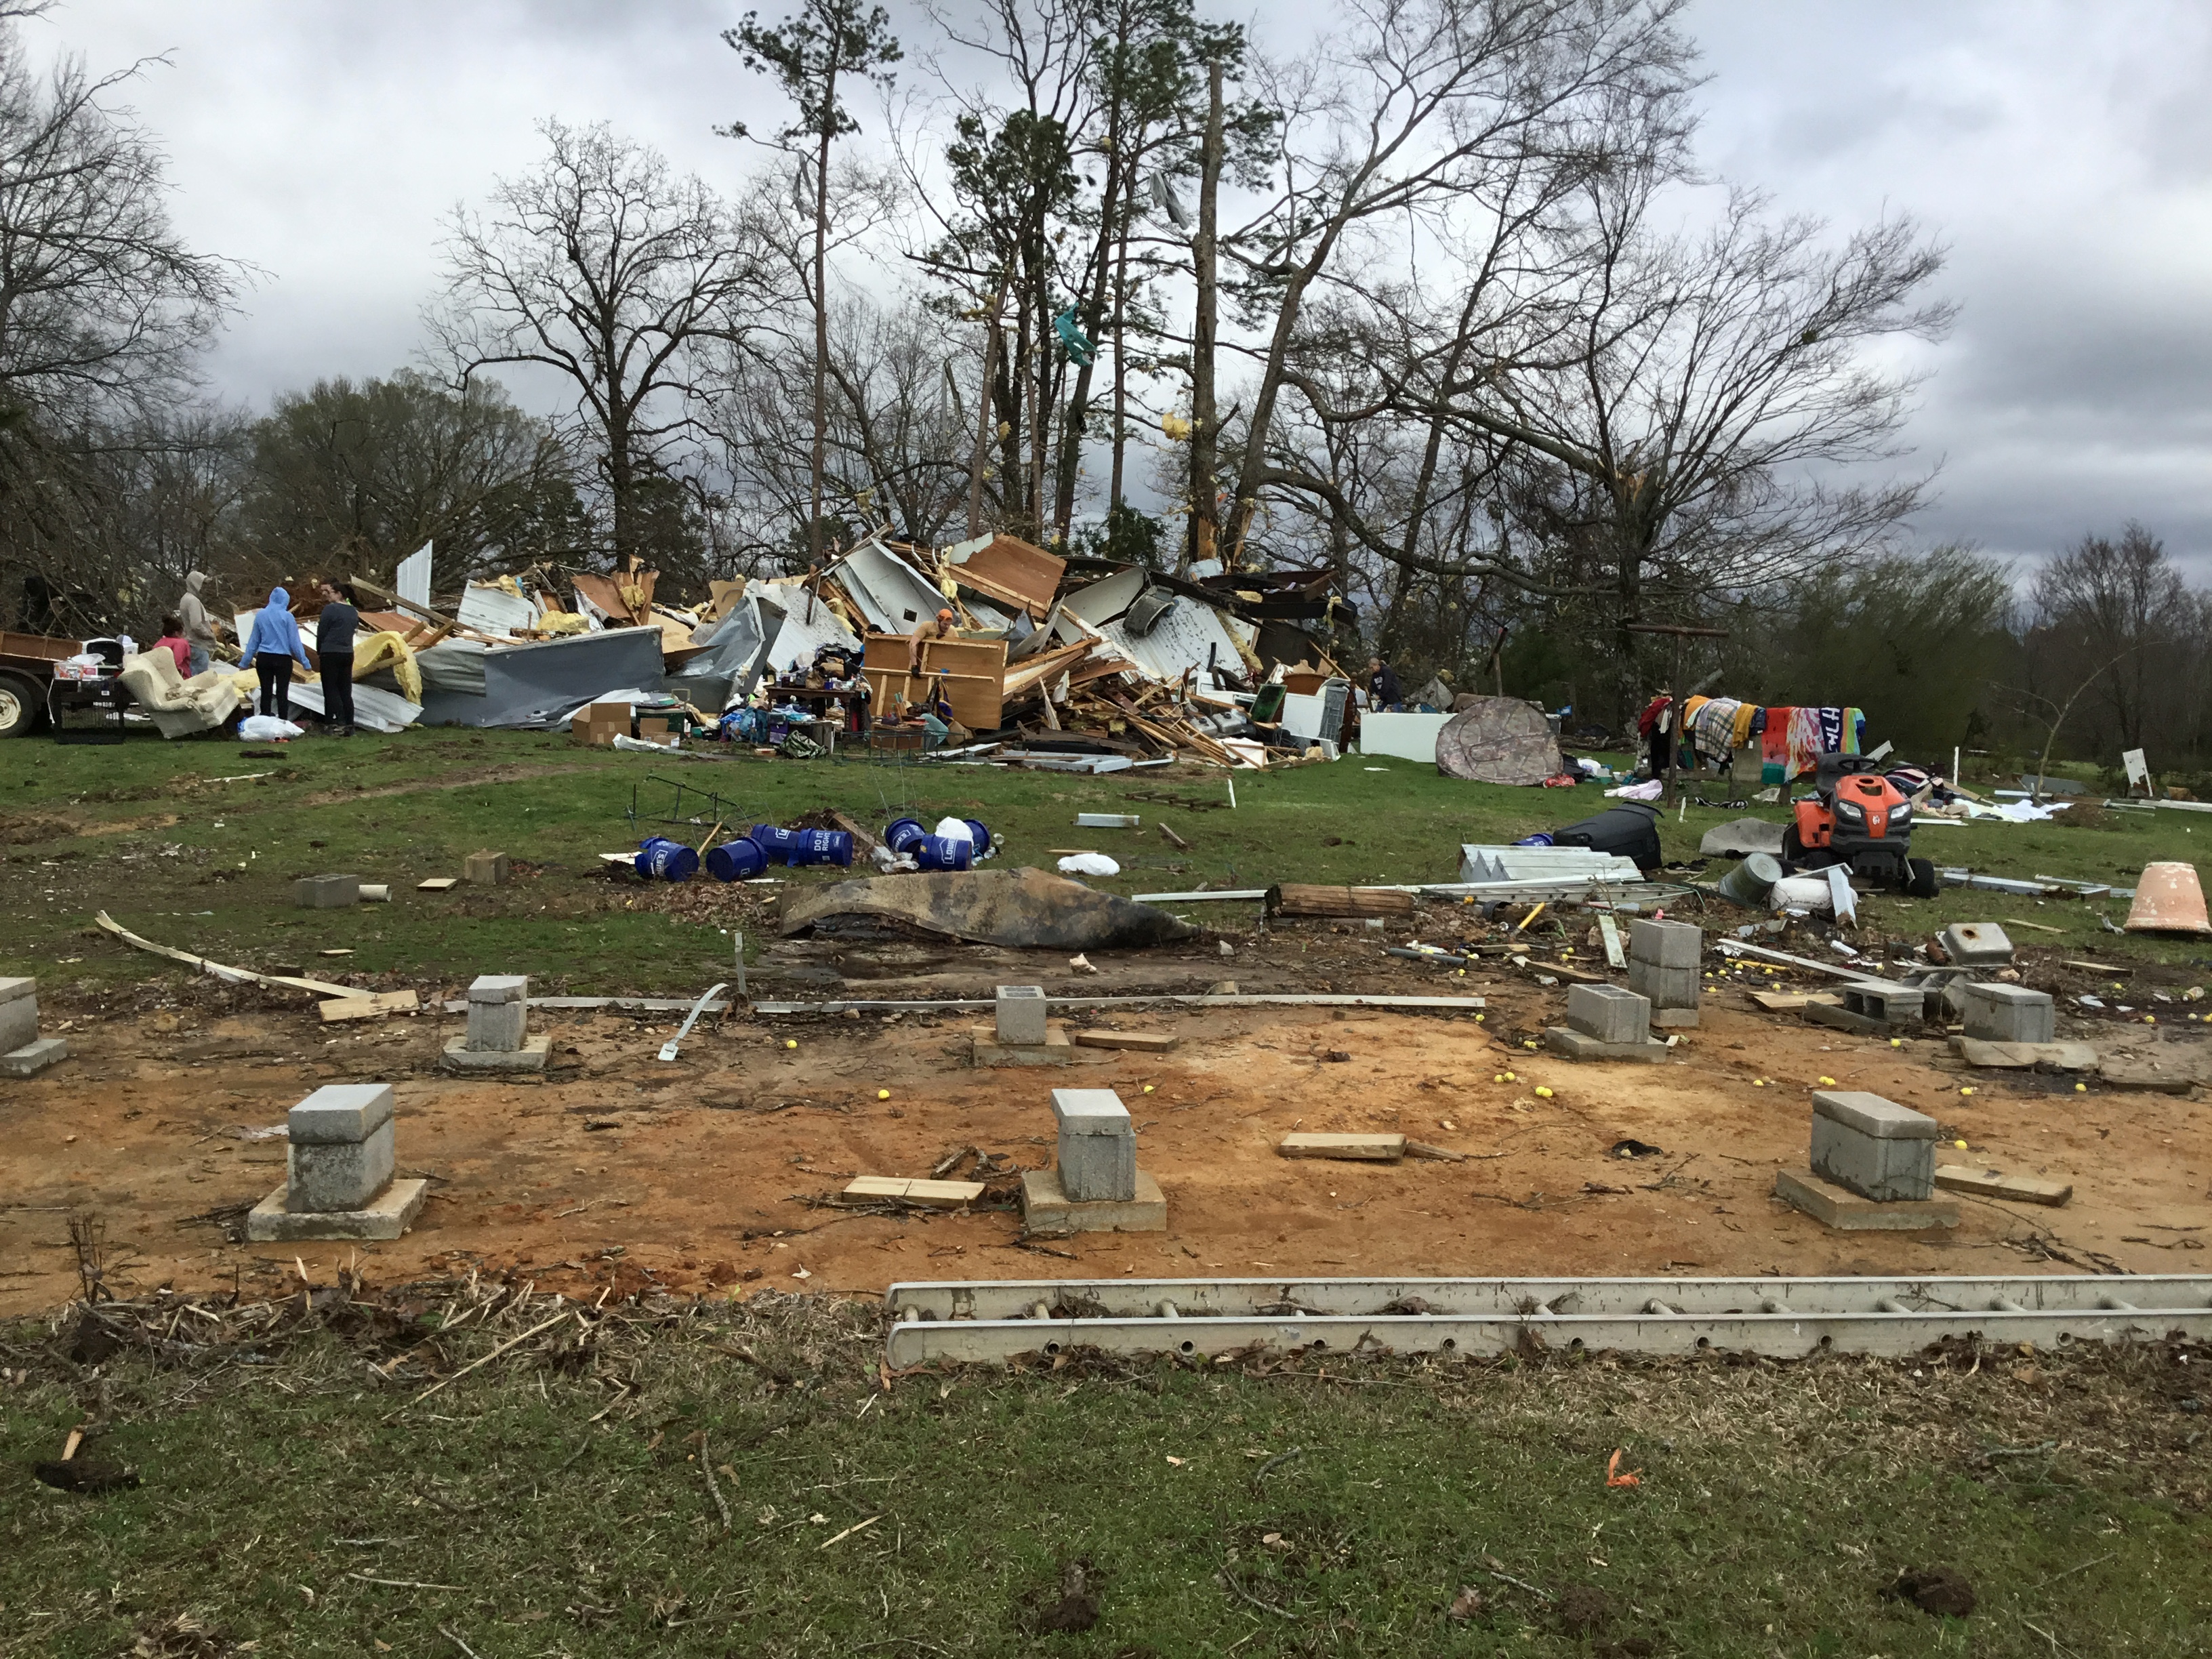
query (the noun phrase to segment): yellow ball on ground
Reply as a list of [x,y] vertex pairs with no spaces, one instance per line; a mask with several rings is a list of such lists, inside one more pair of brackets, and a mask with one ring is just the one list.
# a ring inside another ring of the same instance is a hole
[[1143,1093],[1149,1094],[1154,1091],[1155,1086],[1148,1084],[1143,1086]]
[[881,1100],[888,1100],[890,1097],[890,1091],[886,1089],[879,1089],[877,1092],[877,1099]]
[[1823,1075],[1817,1079],[1820,1086],[1834,1086],[1836,1082],[1834,1078]]
[[794,1049],[799,1046],[796,1039],[786,1039],[785,1047],[788,1049]]
[[1961,1096],[1966,1096],[1970,1097],[1975,1094],[1976,1091],[1972,1085],[1961,1087],[1959,1091]]
[[1538,1097],[1548,1099],[1553,1097],[1553,1091],[1547,1086],[1539,1085],[1533,1091]]

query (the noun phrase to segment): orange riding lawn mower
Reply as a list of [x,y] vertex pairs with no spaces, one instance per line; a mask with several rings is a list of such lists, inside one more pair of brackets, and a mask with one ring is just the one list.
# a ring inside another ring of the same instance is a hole
[[1880,763],[1863,756],[1826,752],[1816,757],[1814,793],[1793,803],[1793,821],[1784,830],[1782,861],[1792,872],[1846,865],[1852,874],[1921,898],[1936,897],[1942,885],[1932,861],[1910,856],[1913,806],[1905,794],[1884,775]]

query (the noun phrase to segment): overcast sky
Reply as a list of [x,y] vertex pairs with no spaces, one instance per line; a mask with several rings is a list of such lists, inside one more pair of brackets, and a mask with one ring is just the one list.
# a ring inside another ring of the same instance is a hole
[[[1942,289],[1963,307],[1956,331],[1924,359],[1932,372],[1909,430],[1919,465],[1941,464],[1938,504],[1916,526],[1925,540],[1967,540],[2027,561],[2135,515],[2212,580],[2212,9],[2199,3],[2070,4],[1695,0],[1687,19],[1706,56],[1702,158],[1713,170],[1843,226],[1900,210],[1925,222],[1953,251]],[[268,0],[98,0],[25,26],[38,49],[80,51],[97,71],[166,52],[128,96],[171,154],[177,222],[195,246],[248,261],[264,271],[210,365],[217,391],[248,405],[324,375],[385,374],[411,361],[421,344],[420,310],[435,288],[441,217],[536,159],[539,118],[610,122],[727,187],[757,156],[712,131],[734,117],[772,115],[716,33],[742,15],[742,4],[395,0],[306,5]],[[914,47],[923,32],[902,6],[899,30]]]

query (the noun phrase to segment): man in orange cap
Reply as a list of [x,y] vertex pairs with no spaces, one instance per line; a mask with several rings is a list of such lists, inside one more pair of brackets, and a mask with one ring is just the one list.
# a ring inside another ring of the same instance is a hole
[[909,654],[908,671],[910,676],[920,676],[922,672],[922,658],[924,644],[928,640],[952,637],[956,634],[954,612],[949,609],[940,609],[933,618],[926,618],[917,625],[909,639]]

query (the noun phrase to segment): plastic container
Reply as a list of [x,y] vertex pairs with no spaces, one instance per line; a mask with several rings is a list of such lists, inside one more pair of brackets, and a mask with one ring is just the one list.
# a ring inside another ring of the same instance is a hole
[[902,817],[891,822],[887,827],[883,838],[884,843],[895,855],[904,855],[914,843],[927,836],[927,830],[919,821],[910,817]]
[[979,861],[995,851],[995,845],[987,827],[979,821],[969,818],[966,822],[973,837],[974,856]]
[[638,874],[646,878],[680,882],[688,881],[699,869],[701,860],[696,852],[684,844],[655,836],[642,842],[634,866]]
[[747,879],[761,875],[768,866],[769,858],[758,843],[748,837],[737,837],[709,848],[702,860],[708,875],[724,883]]
[[753,825],[747,837],[759,847],[769,860],[795,866],[827,864],[848,868],[852,862],[853,841],[849,832],[809,830],[788,830],[772,825]]
[[919,871],[965,871],[972,866],[975,853],[974,842],[967,840],[926,835],[910,842],[904,852],[915,860]]

